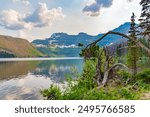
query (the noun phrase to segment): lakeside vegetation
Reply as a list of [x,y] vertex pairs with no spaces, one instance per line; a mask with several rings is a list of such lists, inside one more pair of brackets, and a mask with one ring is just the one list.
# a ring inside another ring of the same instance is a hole
[[[68,87],[63,92],[58,86],[52,86],[48,89],[41,91],[42,95],[47,99],[52,100],[114,100],[123,99],[121,100],[128,99],[150,99],[150,70],[149,66],[150,58],[150,15],[149,17],[150,11],[150,1],[141,0],[140,4],[142,8],[141,16],[139,20],[140,22],[137,28],[135,21],[135,16],[133,12],[131,19],[131,26],[129,31],[129,35],[124,34],[116,32],[109,32],[105,34],[100,38],[87,46],[82,51],[80,55],[85,57],[85,63],[82,75],[77,75],[77,79],[75,81],[68,77]],[[118,49],[111,50],[113,49],[108,46],[106,47],[100,47],[96,44],[110,34],[119,35],[130,40],[128,42],[126,47],[120,47],[122,48],[126,48],[126,53],[122,56],[118,55]]]
[[84,69],[82,75],[79,75],[77,79],[78,80],[71,80],[71,78],[68,79],[68,86],[66,90],[64,91],[62,91],[59,87],[55,86],[52,86],[48,89],[43,90],[42,93],[45,98],[52,100],[107,100],[126,99],[150,99],[150,97],[146,98],[144,94],[150,92],[150,84],[149,86],[150,80],[150,69],[146,69],[142,71],[140,71],[137,75],[136,73],[135,79],[129,80],[132,76],[133,75],[124,70],[118,70],[117,72],[117,76],[110,79],[105,87],[98,87],[97,84],[93,78],[95,76],[96,70],[95,66],[97,62],[96,61],[98,60],[88,60],[85,62]]

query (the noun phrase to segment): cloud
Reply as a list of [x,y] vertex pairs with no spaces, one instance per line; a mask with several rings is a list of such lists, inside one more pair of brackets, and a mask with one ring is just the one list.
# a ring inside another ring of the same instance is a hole
[[[100,14],[101,9],[104,8],[108,8],[112,6],[113,2],[113,0],[93,0],[95,1],[91,3],[86,5],[83,10],[83,13],[89,16],[99,16]],[[126,0],[127,2],[131,2],[135,0]]]
[[16,11],[11,9],[9,10],[5,10],[1,12],[0,13],[0,25],[7,29],[14,30],[31,29],[35,27],[40,27],[38,28],[50,26],[57,20],[60,20],[64,18],[65,16],[62,11],[62,8],[58,7],[60,8],[54,8],[49,10],[47,7],[48,6],[44,3],[39,3],[39,5],[37,9],[32,13],[28,14],[22,14]]
[[32,39],[32,37],[30,37],[26,31],[27,30],[19,30],[18,33],[17,37],[23,38],[26,39]]
[[59,20],[64,19],[65,16],[62,12],[62,8],[60,7],[51,9],[51,10],[48,9],[46,4],[44,3],[39,3],[39,7],[31,14],[26,17],[25,21],[30,23],[30,22],[34,24],[35,27],[40,27],[51,26],[52,24],[55,20]]
[[26,5],[30,5],[30,2],[26,0],[23,0],[22,3]]
[[111,6],[113,2],[113,0],[95,0],[93,3],[89,4],[86,5],[83,10],[83,13],[90,16],[99,16],[100,14],[100,10],[103,8],[107,8]]
[[127,0],[127,2],[131,2],[135,0]]
[[27,6],[31,4],[30,3],[28,0],[12,0],[13,3],[20,2]]
[[32,23],[26,23],[23,19],[27,16],[25,14],[21,14],[18,12],[14,10],[10,9],[11,10],[5,10],[0,13],[0,25],[7,29],[15,30],[26,29],[31,29],[33,25]]

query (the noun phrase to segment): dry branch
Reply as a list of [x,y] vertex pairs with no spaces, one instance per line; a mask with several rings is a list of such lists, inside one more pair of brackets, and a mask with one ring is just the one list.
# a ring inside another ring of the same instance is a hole
[[92,43],[88,45],[87,45],[86,49],[87,48],[91,46],[95,45],[100,41],[106,37],[107,35],[112,34],[118,35],[128,39],[134,42],[135,42],[135,43],[137,46],[142,48],[148,52],[148,53],[150,57],[150,49],[147,47],[142,43],[138,40],[136,40],[133,38],[122,33],[110,31],[111,32],[108,32],[105,34],[100,38]]

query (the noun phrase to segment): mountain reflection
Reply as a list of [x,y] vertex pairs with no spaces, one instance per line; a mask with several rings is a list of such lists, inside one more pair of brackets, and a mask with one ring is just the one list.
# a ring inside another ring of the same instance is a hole
[[29,62],[26,61],[22,62],[0,62],[0,80],[4,79],[8,79],[17,78],[20,76],[27,75],[29,71],[31,71],[35,69],[36,67],[40,62],[41,61],[37,61]]
[[43,98],[40,93],[40,90],[43,89],[47,88],[51,85],[54,84],[58,85],[63,88],[63,86],[64,84],[61,82],[66,80],[66,76],[70,76],[73,78],[75,78],[74,71],[75,68],[78,73],[81,73],[82,71],[83,60],[51,60],[49,61],[30,61],[10,62],[0,62],[0,99],[12,100],[25,99],[25,100],[30,99],[30,100],[35,99],[43,99]]

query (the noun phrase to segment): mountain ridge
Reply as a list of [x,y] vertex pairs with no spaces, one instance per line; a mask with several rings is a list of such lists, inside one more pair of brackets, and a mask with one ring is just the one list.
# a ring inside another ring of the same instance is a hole
[[[71,35],[63,32],[59,32],[57,33],[53,33],[50,37],[43,40],[41,39],[35,40],[31,43],[34,44],[37,48],[38,50],[47,55],[51,57],[59,56],[62,57],[66,56],[69,57],[74,57],[78,56],[82,49],[82,47],[78,47],[79,43],[85,46],[88,44],[89,44],[103,36],[103,34],[99,34],[94,36],[95,35],[90,35],[86,33],[82,32],[79,32],[79,33],[75,35]],[[114,43],[118,43],[126,41],[128,39],[121,39],[123,38],[117,35],[112,35],[112,34],[105,37],[102,41],[97,44],[101,46],[112,45]],[[112,31],[120,32],[126,34],[127,34],[130,28],[130,22],[126,22],[113,30]]]
[[25,39],[17,38],[9,36],[0,35],[0,58],[5,56],[5,54],[7,58],[7,54],[10,58],[9,54],[10,55],[11,53],[11,57],[35,57],[44,55],[40,52],[31,44],[26,40]]
[[[57,32],[59,33],[54,33],[48,38],[43,39],[39,39],[32,41],[32,45],[33,44],[37,46],[41,46],[40,45],[46,46],[57,45],[56,47],[62,46],[63,45],[68,46],[74,44],[76,46],[78,46],[78,43],[84,43],[82,44],[86,45],[96,40],[102,36],[103,36],[104,33],[100,34],[93,36],[95,35],[90,35],[86,33],[82,32],[80,32],[76,35],[72,35],[62,32]],[[123,40],[122,39],[120,36],[114,35],[109,35],[103,40],[102,40],[99,44],[103,46],[108,45],[112,43],[115,43],[119,41],[119,42]],[[121,25],[113,30],[112,31],[120,32],[126,34],[127,34],[129,29],[130,29],[130,22],[125,22],[125,23]]]

